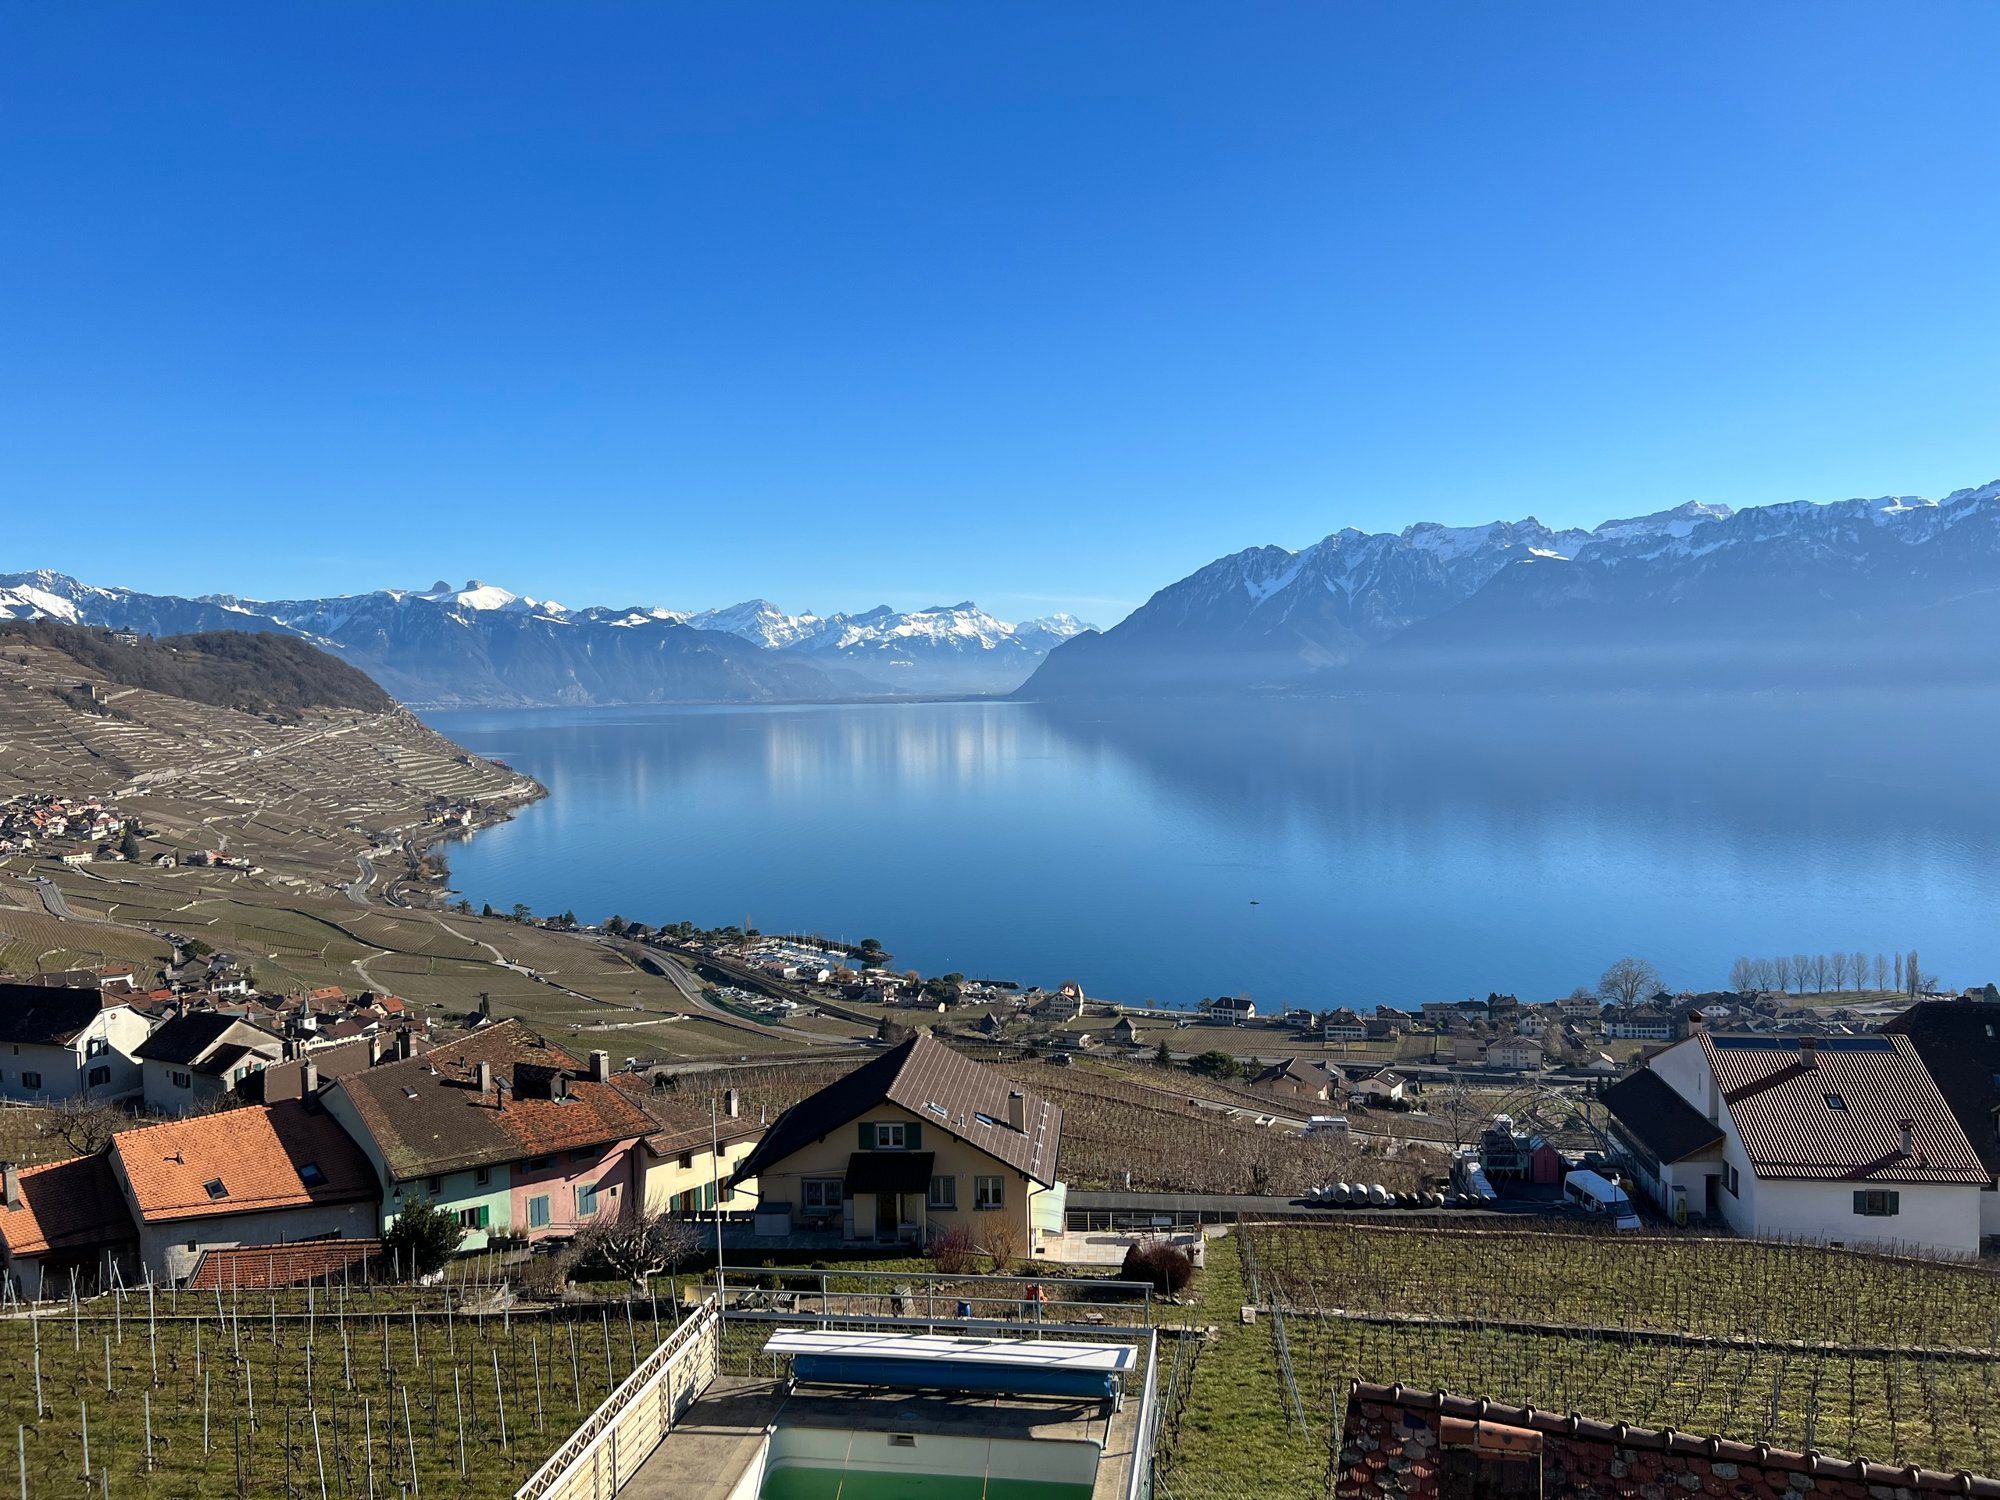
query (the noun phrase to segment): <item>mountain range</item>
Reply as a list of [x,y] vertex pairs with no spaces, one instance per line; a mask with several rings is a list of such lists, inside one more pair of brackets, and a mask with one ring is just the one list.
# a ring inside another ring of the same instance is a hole
[[442,581],[425,590],[390,589],[321,599],[258,601],[223,594],[185,598],[89,584],[44,570],[0,576],[0,619],[50,619],[156,636],[213,631],[273,632],[299,637],[338,654],[405,702],[426,705],[577,705],[682,701],[802,701],[901,694],[1004,693],[1020,685],[1054,645],[1090,628],[1067,616],[1010,625],[968,603],[903,613],[883,607],[857,615],[787,615],[764,599],[701,613],[652,607],[574,609],[475,580],[458,589]]
[[1266,545],[1227,556],[1164,588],[1111,630],[1080,636],[1053,650],[1020,694],[1040,698],[1142,696],[1220,691],[1789,685],[1909,679],[2000,682],[2000,481],[1934,501],[1910,496],[1741,509],[1695,503],[1586,530],[1552,530],[1533,518],[1459,529],[1423,523],[1396,533],[1338,532],[1297,553]]

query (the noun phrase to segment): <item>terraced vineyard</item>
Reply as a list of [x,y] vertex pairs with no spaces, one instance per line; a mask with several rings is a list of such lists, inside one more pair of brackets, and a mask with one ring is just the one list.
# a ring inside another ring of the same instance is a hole
[[1350,1378],[1395,1382],[1744,1440],[1986,1473],[1999,1472],[2000,1278],[1977,1266],[1906,1261],[1826,1249],[1751,1242],[1464,1230],[1446,1232],[1332,1224],[1250,1226],[1240,1240],[1249,1300],[1265,1306],[1274,1361],[1281,1348],[1293,1371],[1297,1404],[1282,1379],[1271,1395],[1309,1434],[1324,1435]]

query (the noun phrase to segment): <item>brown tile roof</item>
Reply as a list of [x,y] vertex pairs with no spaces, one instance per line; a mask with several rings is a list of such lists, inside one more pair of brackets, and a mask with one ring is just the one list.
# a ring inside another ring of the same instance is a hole
[[[408,1060],[376,1067],[342,1080],[334,1087],[350,1100],[397,1182],[473,1167],[636,1139],[654,1133],[653,1119],[616,1083],[593,1084],[577,1058],[515,1020],[507,1020]],[[514,1086],[516,1070],[562,1073],[568,1098],[521,1098]],[[496,1080],[506,1084],[503,1108],[496,1103],[496,1093],[479,1094],[476,1083],[477,1064],[491,1063]]]
[[[963,1056],[925,1033],[918,1033],[785,1111],[735,1174],[738,1181],[754,1176],[758,1170],[825,1136],[884,1101],[902,1106],[930,1128],[941,1129],[1043,1184],[1055,1182],[1063,1118],[1062,1107],[1012,1083],[1006,1075]],[[1009,1093],[1024,1093],[1027,1130],[1017,1133],[1006,1124]]]
[[649,1075],[625,1073],[614,1075],[614,1083],[645,1112],[654,1129],[645,1139],[648,1150],[660,1157],[709,1147],[717,1138],[726,1145],[760,1135],[764,1127],[751,1118],[725,1116],[721,1111],[720,1091],[689,1087],[663,1089],[654,1087]]
[[219,1247],[205,1249],[183,1287],[190,1290],[260,1289],[300,1285],[325,1278],[359,1280],[375,1275],[383,1258],[380,1239],[353,1239],[286,1242],[261,1246]]
[[[294,1100],[269,1106],[248,1107],[126,1131],[114,1137],[111,1152],[124,1175],[143,1221],[152,1223],[353,1201],[378,1197],[379,1186],[364,1154],[330,1115]],[[307,1182],[308,1167],[318,1167],[317,1181]]]
[[[1906,1036],[1884,1035],[1814,1039],[1703,1035],[1699,1037],[1756,1175],[1761,1178],[1910,1182],[1985,1182],[1989,1175]],[[1903,1150],[1903,1123],[1910,1125],[1911,1150]]]
[[20,1205],[10,1210],[0,1206],[0,1237],[11,1257],[35,1257],[54,1251],[106,1245],[136,1239],[136,1230],[106,1157],[100,1153],[20,1170]]

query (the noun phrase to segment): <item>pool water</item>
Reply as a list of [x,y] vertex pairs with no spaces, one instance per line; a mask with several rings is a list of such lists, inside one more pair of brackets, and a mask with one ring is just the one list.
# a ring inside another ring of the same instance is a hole
[[768,1470],[759,1492],[760,1500],[1089,1500],[1093,1485],[1016,1478],[884,1472],[790,1464],[785,1463]]

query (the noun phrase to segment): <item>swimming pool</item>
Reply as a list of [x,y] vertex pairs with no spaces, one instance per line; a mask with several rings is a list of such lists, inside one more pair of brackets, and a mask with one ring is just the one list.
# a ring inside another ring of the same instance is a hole
[[740,1500],[745,1500],[848,1500],[1090,1500],[1102,1449],[1097,1442],[1073,1439],[993,1439],[957,1434],[907,1433],[780,1425],[767,1437],[754,1491],[745,1490]]

